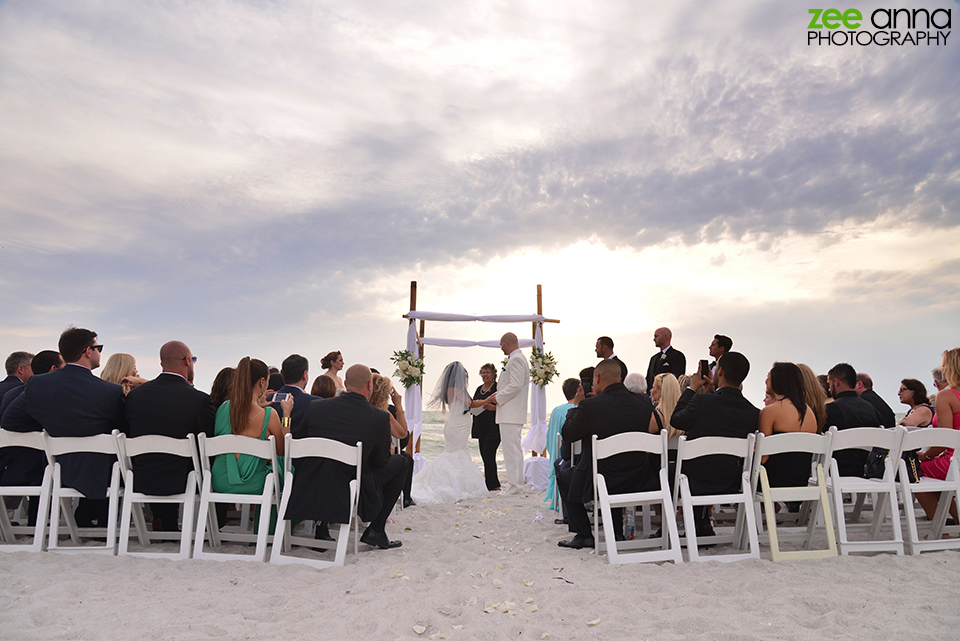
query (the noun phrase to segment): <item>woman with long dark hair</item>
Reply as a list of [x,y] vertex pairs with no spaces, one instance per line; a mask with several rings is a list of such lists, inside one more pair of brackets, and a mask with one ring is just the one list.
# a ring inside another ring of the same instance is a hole
[[902,379],[898,395],[901,403],[907,404],[910,408],[899,424],[910,427],[926,427],[931,425],[933,418],[934,411],[930,404],[924,384],[916,379]]
[[[761,410],[759,421],[759,431],[766,436],[778,434],[798,432],[817,433],[817,420],[813,410],[806,402],[806,391],[802,370],[794,363],[775,362],[766,379],[767,391],[773,395],[773,401]],[[811,470],[811,454],[802,452],[786,452],[763,458],[762,464],[766,468],[771,487],[794,487],[807,485]]]
[[[280,404],[283,417],[278,416],[264,399],[270,375],[267,365],[260,360],[245,357],[237,364],[229,399],[221,404],[217,412],[215,426],[215,436],[231,434],[266,440],[269,434],[275,437],[276,454],[283,456],[284,436],[290,431],[289,418],[293,405],[292,396]],[[258,457],[241,454],[226,454],[215,457],[211,470],[212,489],[217,492],[244,494],[258,494],[263,491],[265,479],[271,468],[269,461]]]

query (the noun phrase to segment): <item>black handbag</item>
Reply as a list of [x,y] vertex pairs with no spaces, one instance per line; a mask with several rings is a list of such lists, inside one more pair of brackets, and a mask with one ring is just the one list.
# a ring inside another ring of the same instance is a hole
[[[880,448],[873,448],[868,455],[863,475],[867,478],[882,478],[884,473],[885,461],[889,454],[888,450]],[[923,475],[920,464],[919,454],[919,450],[911,450],[902,453],[902,458],[906,463],[907,472],[910,483],[917,483]],[[896,479],[899,483],[899,470]]]

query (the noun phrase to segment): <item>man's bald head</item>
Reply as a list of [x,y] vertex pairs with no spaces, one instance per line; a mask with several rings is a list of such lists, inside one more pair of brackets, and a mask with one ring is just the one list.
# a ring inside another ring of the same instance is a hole
[[184,343],[180,341],[169,341],[162,346],[160,350],[160,361],[163,372],[175,373],[184,377],[187,381],[192,383],[194,378],[194,369],[192,353],[189,347]]
[[344,379],[344,385],[347,391],[359,393],[369,398],[372,386],[372,372],[368,367],[362,364],[355,364],[347,369]]
[[519,341],[516,334],[507,331],[500,339],[500,346],[505,355],[509,355],[514,351],[519,348]]

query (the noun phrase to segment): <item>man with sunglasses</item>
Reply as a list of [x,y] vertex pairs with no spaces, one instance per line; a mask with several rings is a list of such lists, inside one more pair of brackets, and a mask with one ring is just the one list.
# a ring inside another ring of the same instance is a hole
[[[28,380],[20,397],[13,402],[2,417],[1,428],[21,432],[46,430],[52,437],[76,437],[110,433],[114,428],[126,433],[127,423],[124,413],[124,394],[121,386],[101,380],[92,373],[100,364],[103,345],[97,343],[97,334],[87,329],[70,327],[60,335],[59,351],[66,364],[63,368]],[[81,492],[86,498],[81,500],[75,514],[79,527],[106,526],[108,503],[105,497],[115,456],[95,453],[76,453],[59,456],[63,484]]]

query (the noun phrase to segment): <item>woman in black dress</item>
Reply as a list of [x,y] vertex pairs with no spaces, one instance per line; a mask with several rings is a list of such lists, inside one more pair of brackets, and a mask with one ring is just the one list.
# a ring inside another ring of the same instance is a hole
[[497,391],[496,376],[496,366],[488,362],[480,368],[480,375],[483,382],[476,390],[471,408],[482,408],[481,412],[473,417],[471,436],[479,440],[479,448],[484,468],[484,475],[487,489],[491,491],[500,489],[500,481],[498,475],[496,460],[496,453],[501,441],[499,427],[496,421],[496,404],[484,402]]

